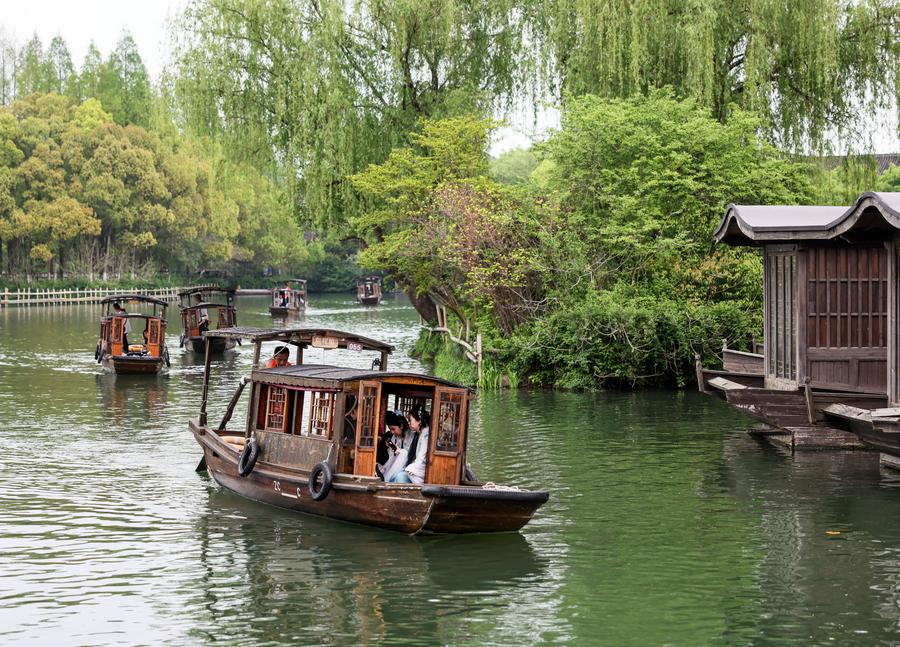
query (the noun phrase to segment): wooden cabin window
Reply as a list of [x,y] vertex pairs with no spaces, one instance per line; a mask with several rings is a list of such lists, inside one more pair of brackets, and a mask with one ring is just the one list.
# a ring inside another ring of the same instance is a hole
[[119,317],[115,317],[112,321],[112,341],[115,343],[120,343],[122,342],[124,327],[124,319]]
[[380,390],[377,385],[373,386],[365,385],[362,390],[360,428],[358,446],[362,448],[374,448],[376,431],[378,422],[376,418],[377,410],[377,401]]
[[849,248],[815,247],[808,249],[807,312],[807,343],[810,348],[882,348],[887,346],[887,304],[888,288],[887,253],[883,246],[858,246]]
[[436,434],[435,443],[435,450],[439,452],[457,453],[459,449],[459,440],[462,410],[463,397],[462,393],[442,393],[439,405],[438,416],[436,428],[431,431]]
[[313,392],[309,422],[308,434],[325,438],[329,437],[329,433],[331,425],[334,402],[334,393]]
[[283,431],[287,404],[287,390],[281,387],[270,386],[268,390],[265,424],[265,430],[270,431]]
[[348,393],[345,398],[344,415],[344,431],[342,443],[353,444],[357,425],[357,395]]
[[397,394],[395,401],[395,410],[399,411],[406,417],[414,405],[419,404],[429,409],[428,405],[429,398],[409,395],[401,395]]

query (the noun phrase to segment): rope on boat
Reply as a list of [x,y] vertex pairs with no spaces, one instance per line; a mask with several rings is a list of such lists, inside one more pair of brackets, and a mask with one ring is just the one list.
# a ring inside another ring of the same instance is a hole
[[487,482],[482,485],[482,489],[488,490],[509,491],[519,492],[520,491],[528,491],[516,486],[507,486],[495,484],[494,482]]

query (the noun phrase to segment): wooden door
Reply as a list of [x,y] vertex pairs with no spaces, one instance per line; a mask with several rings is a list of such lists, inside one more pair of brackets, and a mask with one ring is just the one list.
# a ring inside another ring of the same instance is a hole
[[376,446],[380,431],[380,423],[381,383],[374,381],[361,381],[358,394],[358,408],[356,438],[356,452],[354,464],[354,474],[364,476],[375,476],[376,452]]
[[463,459],[466,440],[468,391],[464,389],[440,387],[436,389],[434,411],[430,435],[429,459],[425,483],[455,485],[460,483],[463,466]]
[[123,317],[113,317],[112,322],[112,341],[110,350],[110,354],[115,356],[124,354],[123,345],[123,341],[125,318]]
[[797,366],[797,315],[796,311],[797,293],[796,279],[797,261],[797,251],[795,246],[771,245],[765,249],[765,374],[766,386],[770,388],[796,388],[798,383]]
[[158,357],[161,355],[162,337],[160,320],[156,319],[149,319],[147,323],[148,325],[147,331],[148,329],[147,343],[148,351],[151,356]]

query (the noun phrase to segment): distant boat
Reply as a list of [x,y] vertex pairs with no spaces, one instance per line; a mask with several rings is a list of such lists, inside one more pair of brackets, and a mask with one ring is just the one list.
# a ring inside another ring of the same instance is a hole
[[[95,359],[107,370],[120,374],[159,373],[164,363],[169,366],[169,355],[165,340],[166,324],[165,314],[167,307],[166,302],[152,297],[134,294],[121,294],[108,297],[101,301],[103,312],[100,322],[100,336],[95,352]],[[127,312],[129,306],[150,306],[150,313]],[[118,304],[124,309],[118,312],[113,305]]]
[[269,311],[272,316],[290,316],[299,314],[305,311],[308,303],[307,286],[307,281],[303,279],[289,279],[282,281],[283,286],[273,288],[271,295],[272,301]]
[[377,305],[381,302],[382,294],[381,277],[377,276],[357,277],[357,302],[362,305]]
[[[550,493],[478,482],[467,465],[469,389],[433,376],[386,370],[390,345],[341,331],[297,328],[277,330],[233,328],[206,332],[207,340],[248,338],[256,344],[254,368],[249,377],[242,378],[220,424],[209,424],[206,406],[211,364],[207,362],[199,417],[189,421],[189,427],[205,454],[201,465],[224,487],[250,499],[301,512],[413,534],[516,531],[526,524]],[[386,411],[406,413],[419,404],[433,417],[428,438],[426,470],[423,484],[386,483],[377,475],[376,462],[385,431]],[[371,370],[303,363],[303,351],[306,347],[380,352]],[[268,368],[257,367],[262,342],[296,346],[298,365]],[[246,384],[251,385],[247,420],[237,432],[226,429]]]
[[[213,286],[202,286],[184,290],[178,293],[179,305],[183,331],[180,340],[183,347],[189,351],[202,354],[206,352],[206,344],[203,338],[205,330],[232,327],[236,325],[235,290]],[[235,347],[236,343],[234,339],[216,338],[210,345],[210,352],[216,354]]]

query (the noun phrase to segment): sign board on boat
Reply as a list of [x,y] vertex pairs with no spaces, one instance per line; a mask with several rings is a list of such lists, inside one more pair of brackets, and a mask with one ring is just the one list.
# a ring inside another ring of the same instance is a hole
[[336,349],[339,345],[339,339],[335,337],[319,335],[313,335],[311,345],[316,348],[331,349]]
[[353,351],[357,351],[358,352],[363,350],[363,345],[359,343],[355,342],[348,342],[346,346],[347,350]]

